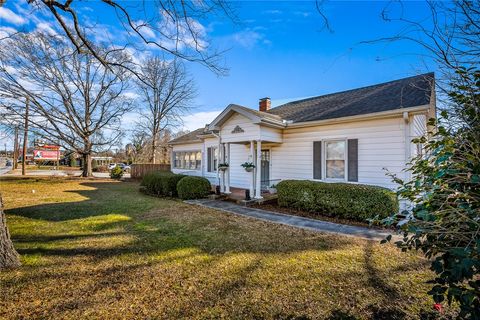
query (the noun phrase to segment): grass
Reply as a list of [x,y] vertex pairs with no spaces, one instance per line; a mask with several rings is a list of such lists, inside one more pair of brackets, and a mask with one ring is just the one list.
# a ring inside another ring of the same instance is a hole
[[0,180],[10,230],[23,264],[21,268],[0,273],[0,318],[22,319],[29,318],[99,318],[103,319],[136,318],[206,319],[216,318],[243,319],[413,319],[426,310],[430,312],[432,303],[425,293],[429,288],[425,283],[432,275],[426,267],[426,261],[415,255],[402,253],[392,246],[348,237],[320,234],[236,216],[171,200],[150,197],[140,194],[137,183],[71,179],[10,178]]

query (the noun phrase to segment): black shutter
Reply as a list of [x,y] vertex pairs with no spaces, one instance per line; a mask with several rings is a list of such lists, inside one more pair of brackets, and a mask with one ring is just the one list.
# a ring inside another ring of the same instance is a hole
[[207,163],[207,172],[211,172],[212,170],[211,166],[212,160],[211,162],[212,156],[212,148],[210,147],[208,148],[207,149],[207,155],[206,159]]
[[313,144],[313,178],[316,179],[322,179],[322,142],[320,141],[314,141]]
[[352,181],[357,182],[358,180],[358,139],[348,139],[347,148],[348,146],[348,181]]

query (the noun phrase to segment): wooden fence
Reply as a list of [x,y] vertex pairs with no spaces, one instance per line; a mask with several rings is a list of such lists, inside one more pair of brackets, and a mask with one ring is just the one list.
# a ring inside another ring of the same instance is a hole
[[170,171],[170,164],[132,164],[131,167],[131,178],[141,178],[146,174],[153,171]]

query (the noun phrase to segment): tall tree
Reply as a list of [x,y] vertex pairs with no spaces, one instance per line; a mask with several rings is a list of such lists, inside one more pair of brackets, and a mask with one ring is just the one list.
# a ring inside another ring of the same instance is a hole
[[[127,96],[129,75],[117,69],[108,68],[101,64],[90,54],[79,53],[73,46],[62,37],[37,32],[28,34],[19,33],[3,42],[0,48],[0,96],[5,107],[19,117],[24,116],[24,101],[17,97],[28,97],[30,101],[30,115],[28,121],[37,134],[52,143],[60,142],[64,147],[75,151],[83,156],[83,176],[92,176],[91,156],[93,152],[107,148],[117,142],[121,136],[120,119],[133,106]],[[122,64],[128,64],[129,58],[121,52],[113,52],[97,46],[97,52],[101,52]]]
[[6,217],[3,211],[3,202],[0,196],[0,270],[7,268],[11,268],[16,267],[20,265],[18,254],[14,248],[10,236],[9,231],[7,227],[6,221]]
[[[146,47],[155,47],[171,57],[176,57],[186,61],[199,62],[218,74],[224,74],[227,70],[218,63],[222,53],[211,47],[206,37],[205,29],[198,21],[213,16],[225,16],[233,21],[237,20],[227,0],[194,1],[178,1],[168,0],[136,1],[101,0],[96,3],[102,12],[110,16],[111,26],[123,28],[121,33],[126,37],[116,37],[115,42],[116,46],[122,48],[142,49]],[[88,23],[93,19],[82,13],[82,9],[88,6],[88,2],[77,0],[26,0],[32,10],[26,10],[27,14],[31,14],[37,10],[44,13],[48,12],[50,21],[55,21],[57,29],[64,34],[75,47],[78,53],[89,53],[105,66],[122,67],[135,72],[129,65],[123,64],[102,53],[94,44],[97,36],[105,30],[99,30],[98,25]],[[10,2],[6,0],[1,0],[0,6]]]
[[139,123],[139,127],[148,132],[150,143],[151,162],[156,164],[157,158],[157,153],[162,134],[167,128],[178,125],[181,121],[181,116],[185,114],[196,94],[196,90],[193,80],[187,73],[183,64],[176,59],[170,62],[162,60],[158,57],[147,58],[139,73],[140,78],[137,82],[145,108],[142,112],[142,119]]

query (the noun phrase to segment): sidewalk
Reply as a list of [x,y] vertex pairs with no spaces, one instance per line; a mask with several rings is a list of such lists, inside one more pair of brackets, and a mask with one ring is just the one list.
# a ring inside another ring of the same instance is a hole
[[323,233],[331,233],[361,238],[378,241],[385,239],[389,235],[396,237],[392,232],[369,228],[335,223],[295,216],[253,208],[247,207],[224,201],[204,199],[197,200],[187,200],[186,203],[198,205],[231,213],[261,220],[295,227]]

